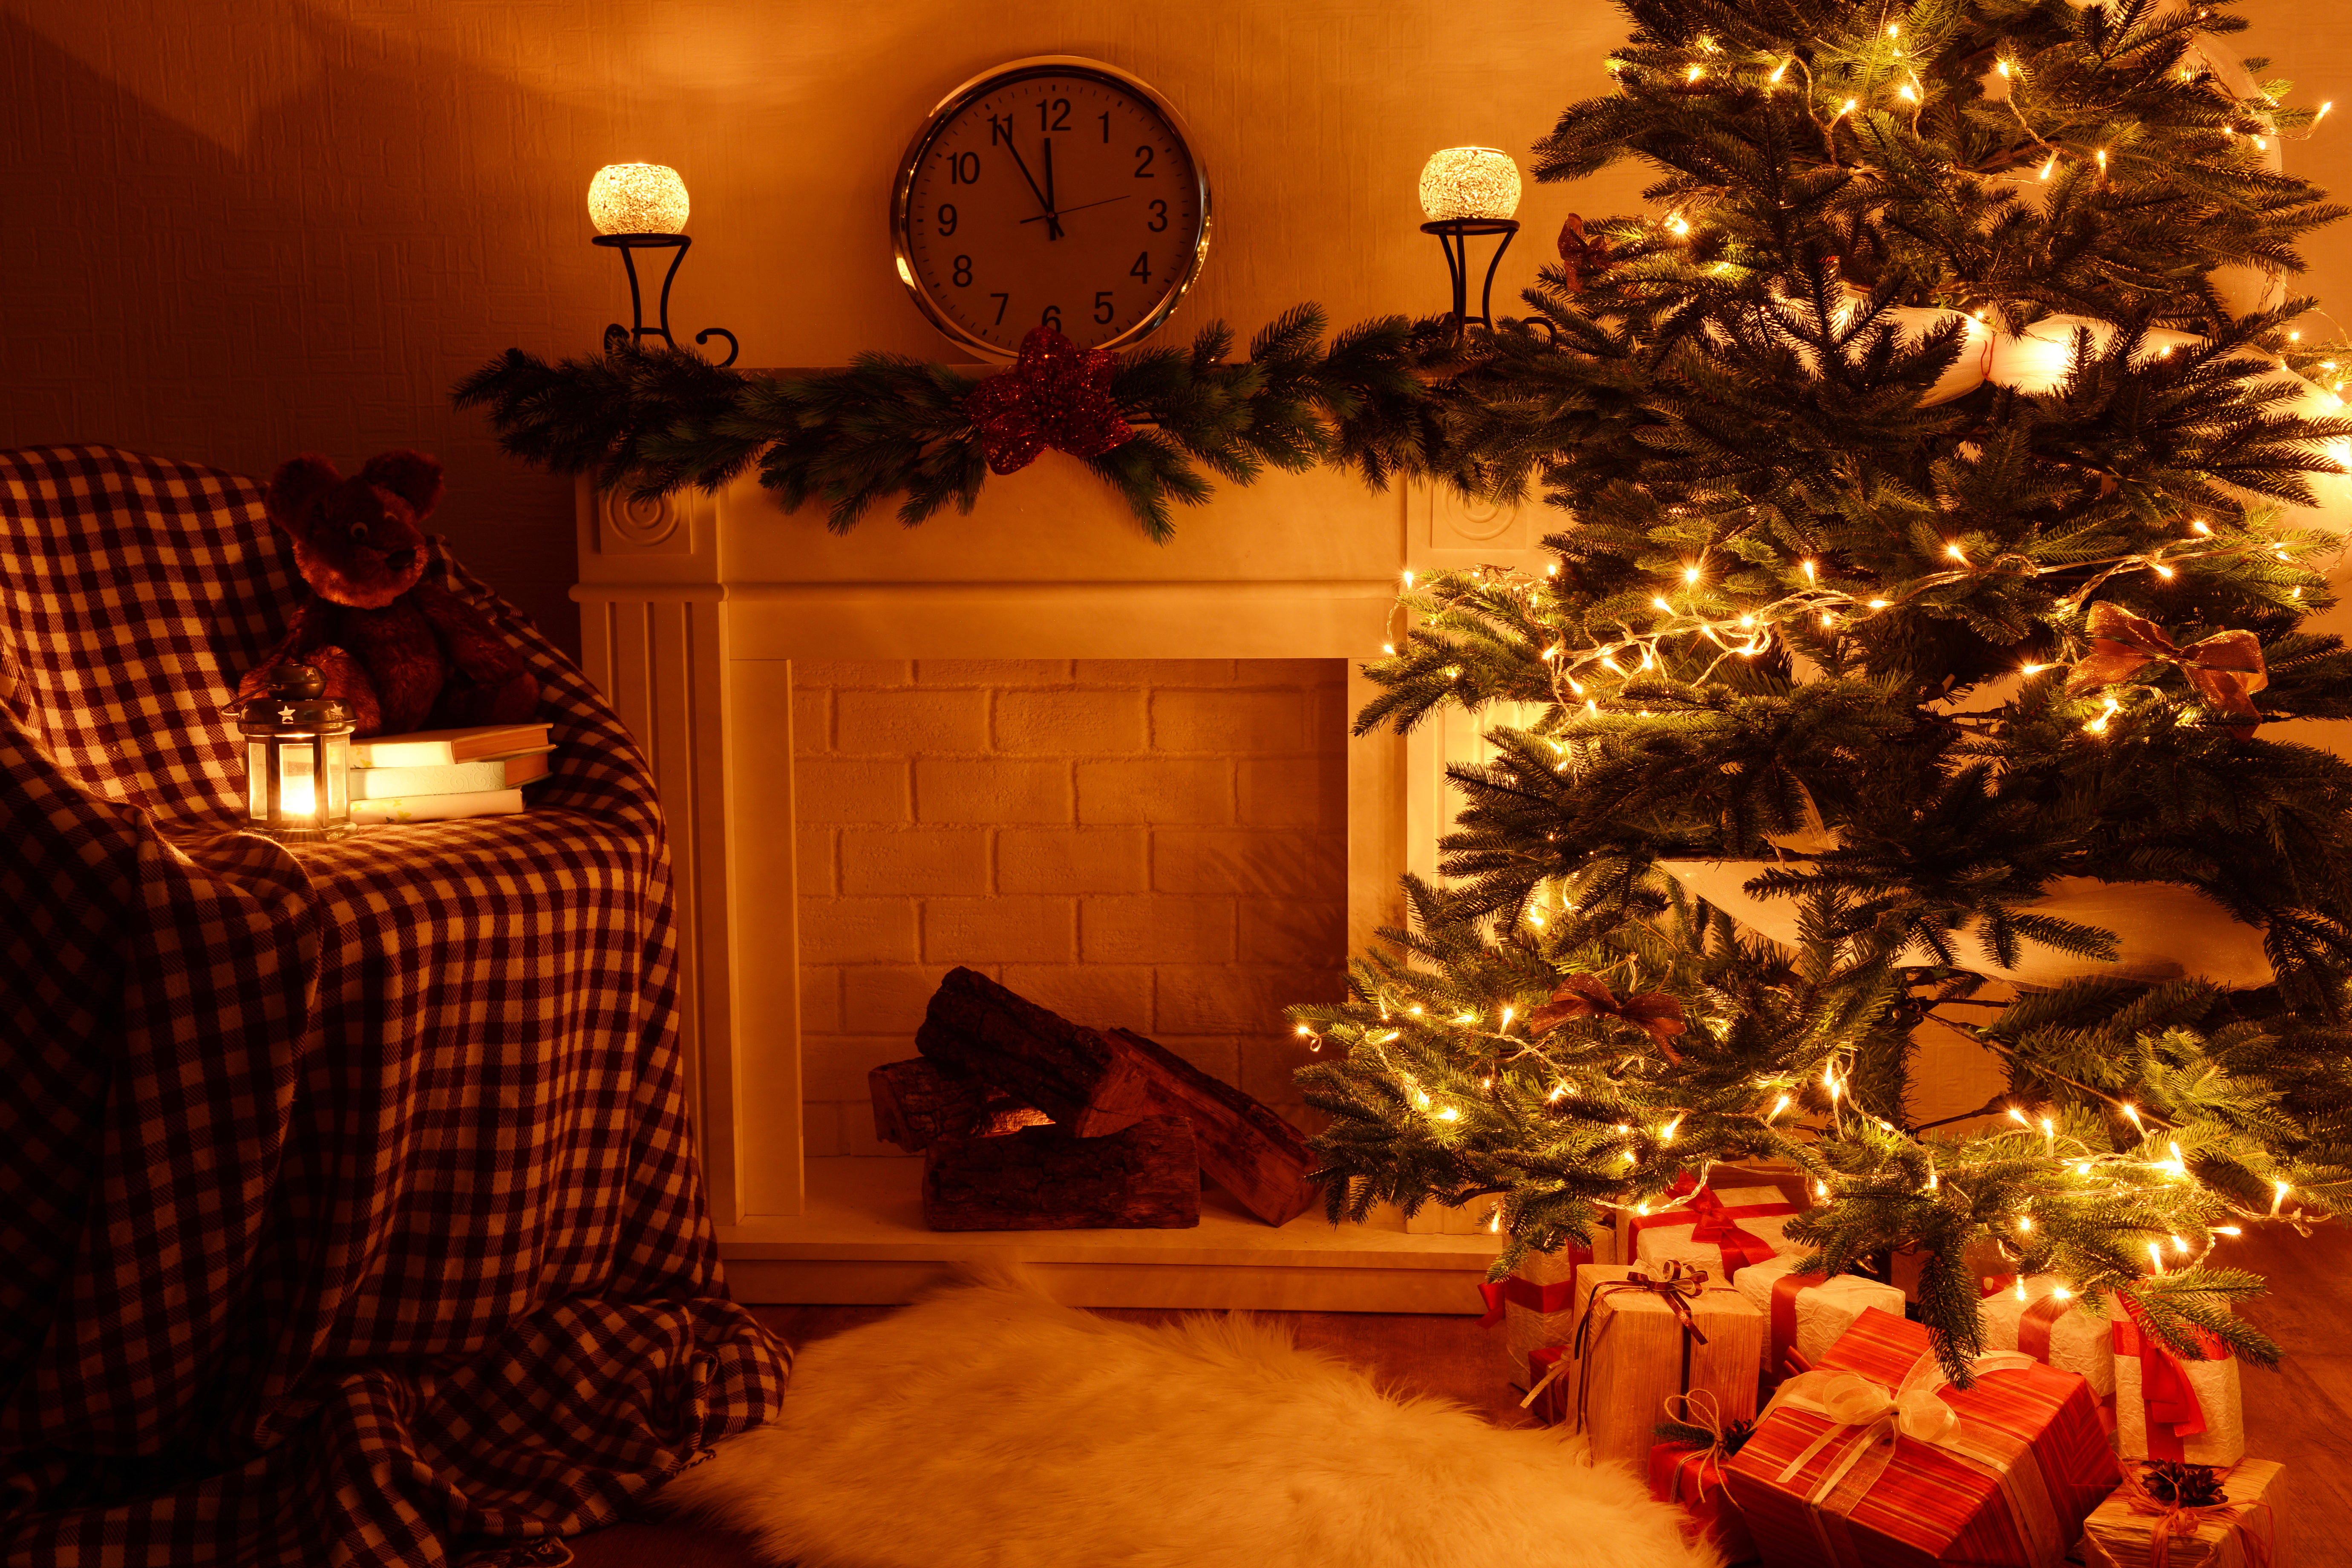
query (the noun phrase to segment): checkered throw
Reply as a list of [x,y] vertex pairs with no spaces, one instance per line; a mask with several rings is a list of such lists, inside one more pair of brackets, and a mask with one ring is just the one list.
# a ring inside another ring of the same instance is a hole
[[678,1064],[670,889],[658,806],[636,746],[578,669],[435,543],[436,571],[500,627],[533,665],[558,749],[524,816],[372,829],[298,852],[239,832],[242,746],[224,710],[242,673],[272,649],[305,590],[251,480],[99,447],[0,452],[0,1560],[9,1564],[434,1564],[605,1524],[718,1439],[769,1418],[784,1390],[787,1355],[725,1292],[694,1161]]

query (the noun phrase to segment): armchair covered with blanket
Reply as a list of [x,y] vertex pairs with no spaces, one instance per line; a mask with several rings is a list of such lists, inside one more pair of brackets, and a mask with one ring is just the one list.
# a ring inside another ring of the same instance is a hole
[[100,447],[0,452],[0,1563],[441,1563],[604,1524],[721,1437],[766,1419],[784,1390],[786,1354],[724,1291],[693,1154],[677,1050],[670,889],[656,801],[634,742],[576,668],[435,545],[443,582],[488,615],[533,667],[558,751],[523,816],[378,828],[299,851],[240,830],[243,751],[223,704],[279,637],[306,591],[251,479]]

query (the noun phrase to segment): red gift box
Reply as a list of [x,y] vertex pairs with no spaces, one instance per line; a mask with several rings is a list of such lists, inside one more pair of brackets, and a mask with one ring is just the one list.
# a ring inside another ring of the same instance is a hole
[[1684,1443],[1659,1442],[1652,1448],[1648,1468],[1651,1494],[1655,1500],[1676,1503],[1730,1563],[1750,1562],[1759,1553],[1738,1506],[1724,1481],[1722,1462],[1717,1449]]
[[1925,1328],[1874,1308],[1863,1313],[1814,1370],[1785,1383],[1755,1432],[1723,1473],[1759,1550],[1773,1568],[2055,1568],[2120,1477],[2087,1384],[2081,1377],[2010,1352],[1972,1362],[1973,1386],[1961,1391],[1945,1380]]

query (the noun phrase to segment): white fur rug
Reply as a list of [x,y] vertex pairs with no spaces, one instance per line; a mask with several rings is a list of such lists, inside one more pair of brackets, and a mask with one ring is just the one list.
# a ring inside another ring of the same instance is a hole
[[755,1535],[770,1557],[812,1568],[1718,1568],[1712,1548],[1685,1541],[1675,1508],[1654,1502],[1631,1473],[1582,1464],[1583,1443],[1541,1428],[1504,1430],[1448,1402],[1385,1395],[1360,1372],[1297,1347],[1281,1326],[1241,1317],[1196,1317],[1161,1327],[1117,1323],[1054,1303],[1020,1275],[997,1274],[800,1352],[779,1422],[737,1437],[667,1485],[660,1502]]

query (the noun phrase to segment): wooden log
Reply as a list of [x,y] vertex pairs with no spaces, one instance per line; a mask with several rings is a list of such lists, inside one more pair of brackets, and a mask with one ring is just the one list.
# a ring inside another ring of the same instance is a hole
[[925,1150],[922,1205],[927,1225],[942,1231],[1101,1228],[1176,1228],[1198,1226],[1200,1201],[1198,1152],[1192,1128],[1181,1118],[1155,1116],[1099,1137],[1081,1138],[1058,1126],[1036,1126],[999,1137],[940,1140]]
[[1126,1080],[1139,1072],[1135,1053],[1118,1048],[1097,1031],[1070,1022],[971,970],[960,967],[949,972],[933,995],[915,1041],[919,1053],[935,1063],[972,1075],[1002,1089],[1015,1101],[1036,1108],[1079,1137],[1097,1137],[1152,1113],[1147,1110],[1099,1110],[1097,1106],[1125,1105],[1133,1095]]
[[1245,1092],[1206,1073],[1150,1039],[1127,1029],[1111,1029],[1106,1037],[1130,1058],[1131,1070],[1107,1079],[1107,1096],[1092,1108],[1098,1113],[1181,1116],[1192,1124],[1198,1143],[1202,1172],[1254,1215],[1269,1225],[1282,1226],[1318,1201],[1319,1189],[1306,1177],[1315,1160],[1300,1132],[1283,1117]]
[[877,1067],[868,1073],[877,1138],[917,1152],[943,1138],[1000,1135],[1048,1121],[1044,1113],[1019,1102],[970,1074],[919,1058]]

